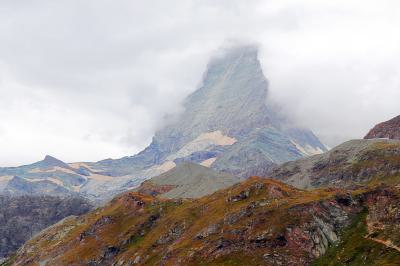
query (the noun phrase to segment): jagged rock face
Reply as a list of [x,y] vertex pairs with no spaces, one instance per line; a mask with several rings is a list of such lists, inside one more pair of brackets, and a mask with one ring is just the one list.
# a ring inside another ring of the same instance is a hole
[[363,139],[381,138],[396,139],[400,140],[400,116],[398,116],[388,121],[380,123],[370,130],[368,134]]
[[[49,156],[42,161],[33,165],[16,168],[0,168],[0,191],[14,175],[21,179],[14,180],[6,190],[11,193],[23,193],[23,188],[28,188],[35,194],[40,192],[40,186],[31,186],[26,182],[40,181],[51,191],[56,191],[63,194],[76,193],[89,198],[94,201],[104,201],[121,192],[137,186],[146,179],[163,173],[184,162],[191,162],[210,167],[215,170],[246,178],[252,175],[263,173],[274,165],[325,151],[324,147],[311,131],[291,126],[281,114],[267,105],[268,83],[262,71],[257,55],[257,48],[250,46],[232,48],[211,61],[205,73],[202,86],[188,97],[184,104],[185,111],[172,123],[156,133],[151,144],[143,151],[136,155],[115,160],[109,159],[94,163],[66,164]],[[17,187],[11,186],[19,183]]]
[[81,198],[66,198],[62,199],[58,197],[44,196],[34,196],[8,197],[0,196],[0,259],[8,256],[15,251],[31,237],[45,228],[53,224],[70,215],[80,215],[86,213],[91,209],[91,205],[85,200]]
[[268,83],[262,71],[257,55],[257,48],[250,46],[246,46],[233,49],[214,59],[210,63],[204,77],[202,86],[188,97],[184,103],[185,111],[179,116],[175,122],[167,126],[156,133],[150,146],[137,155],[116,160],[105,160],[91,165],[94,169],[116,175],[132,174],[149,177],[157,175],[184,161],[188,161],[208,166],[216,170],[229,173],[241,177],[247,177],[264,171],[274,165],[327,150],[314,135],[311,131],[292,127],[281,114],[267,105]]
[[344,143],[323,154],[313,156],[284,164],[276,167],[266,172],[265,175],[292,185],[299,188],[309,188],[333,186],[340,187],[352,187],[366,184],[371,182],[376,183],[394,180],[400,176],[400,140],[393,140],[370,139],[366,140],[352,140]]
[[363,202],[364,210],[357,215],[353,220],[351,225],[343,230],[340,235],[340,240],[334,245],[328,248],[325,255],[316,260],[312,265],[326,265],[330,266],[339,265],[400,265],[400,196],[400,187],[391,185],[389,186],[381,186],[371,190],[359,198]]

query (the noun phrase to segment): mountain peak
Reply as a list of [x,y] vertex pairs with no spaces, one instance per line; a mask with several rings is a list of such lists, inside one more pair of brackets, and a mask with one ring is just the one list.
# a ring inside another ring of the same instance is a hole
[[255,45],[239,45],[235,46],[232,46],[227,48],[223,48],[219,50],[217,54],[211,59],[208,65],[211,66],[215,64],[219,64],[224,61],[235,60],[235,59],[244,58],[252,58],[257,60],[258,54],[258,47]]
[[211,60],[203,77],[202,86],[188,96],[185,102],[185,111],[181,118],[179,124],[175,124],[162,130],[158,133],[162,134],[171,131],[185,131],[184,135],[190,138],[196,137],[202,133],[220,130],[224,133],[234,136],[242,134],[243,131],[249,131],[256,123],[257,125],[269,123],[274,115],[267,106],[267,102],[268,82],[262,71],[261,65],[257,57],[258,51],[257,47],[251,45],[234,47],[223,50]]
[[[219,172],[229,173],[241,177],[246,177],[250,174],[261,172],[273,165],[307,156],[309,150],[321,152],[327,149],[311,131],[295,128],[279,113],[274,108],[270,107],[267,100],[269,83],[263,72],[258,56],[258,48],[254,45],[240,45],[223,49],[211,59],[203,76],[202,85],[185,99],[184,106],[184,112],[172,123],[157,131],[150,146],[135,156],[98,163],[97,168],[110,172],[115,175],[123,175],[135,173],[139,176],[151,177],[164,172],[171,168],[165,166],[174,166],[187,161],[207,166]],[[181,166],[174,170],[180,170],[186,166]]]
[[42,166],[46,167],[57,166],[70,168],[69,167],[67,164],[60,160],[52,156],[48,155],[46,155],[44,159],[40,162]]

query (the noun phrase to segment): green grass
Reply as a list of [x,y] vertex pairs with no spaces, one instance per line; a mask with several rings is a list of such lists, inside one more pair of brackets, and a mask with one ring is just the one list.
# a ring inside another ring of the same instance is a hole
[[354,219],[352,224],[341,233],[341,241],[331,246],[328,250],[325,255],[314,261],[313,266],[330,266],[353,265],[357,266],[362,265],[391,266],[396,266],[400,265],[400,253],[381,244],[375,242],[369,239],[363,238],[367,234],[366,219],[368,212],[365,210]]

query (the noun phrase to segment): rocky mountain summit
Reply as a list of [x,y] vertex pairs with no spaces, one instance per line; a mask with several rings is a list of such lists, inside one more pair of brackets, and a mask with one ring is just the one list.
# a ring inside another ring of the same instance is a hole
[[400,116],[398,116],[385,122],[380,123],[370,130],[368,134],[364,137],[365,139],[380,138],[396,139],[400,140]]
[[184,103],[184,112],[171,123],[157,132],[149,146],[144,150],[136,155],[114,160],[108,159],[93,163],[76,163],[68,164],[49,156],[40,162],[25,166],[17,167],[0,168],[0,193],[12,195],[36,194],[57,195],[79,195],[87,198],[96,203],[103,203],[120,193],[138,186],[145,180],[163,173],[184,162],[196,163],[212,169],[242,178],[262,174],[275,165],[326,151],[325,147],[310,130],[294,127],[285,116],[268,104],[268,82],[264,75],[259,61],[257,48],[253,46],[243,46],[229,49],[212,59],[208,65],[201,87],[188,96]]
[[31,196],[9,197],[0,196],[0,258],[9,256],[30,238],[45,228],[53,224],[70,215],[80,215],[89,211],[92,207],[87,201],[81,198],[63,198],[48,196]]
[[184,160],[208,166],[219,171],[227,172],[242,177],[248,177],[257,169],[265,169],[272,165],[281,163],[317,153],[321,153],[326,150],[324,146],[311,131],[291,126],[282,115],[267,104],[268,88],[268,83],[262,71],[258,56],[257,48],[250,46],[232,48],[211,61],[205,74],[201,87],[186,98],[184,105],[185,110],[174,123],[170,124],[156,133],[151,144],[143,152],[131,157],[127,157],[117,160],[106,160],[90,165],[96,169],[106,171],[114,175],[121,175],[135,173],[139,173],[150,176],[161,173],[172,168]]
[[[240,177],[246,177],[263,172],[274,165],[325,151],[326,149],[311,131],[294,127],[276,110],[267,105],[268,83],[262,71],[258,57],[258,50],[252,46],[245,46],[231,49],[212,60],[209,64],[200,88],[186,98],[184,105],[184,112],[173,122],[156,133],[150,145],[137,155],[116,160],[106,160],[88,165],[99,173],[104,173],[114,176],[132,175],[134,183],[137,177],[147,178],[158,175],[173,168],[183,162],[190,162],[204,165],[220,172],[224,172]],[[125,183],[122,187],[132,187],[132,183]]]

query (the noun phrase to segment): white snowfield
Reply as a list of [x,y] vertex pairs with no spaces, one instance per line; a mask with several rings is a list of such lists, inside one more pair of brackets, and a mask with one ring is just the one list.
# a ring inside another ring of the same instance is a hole
[[171,155],[166,159],[172,161],[178,158],[182,158],[190,155],[195,152],[200,151],[206,151],[215,146],[228,146],[232,145],[238,141],[236,139],[225,135],[219,130],[211,132],[203,133],[197,137],[197,138],[183,146],[177,153]]

